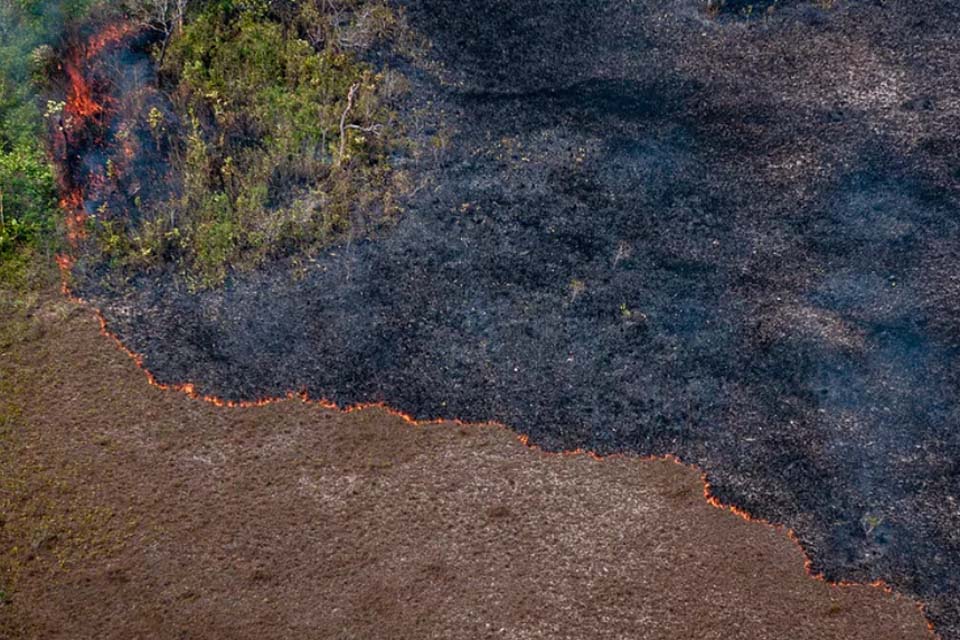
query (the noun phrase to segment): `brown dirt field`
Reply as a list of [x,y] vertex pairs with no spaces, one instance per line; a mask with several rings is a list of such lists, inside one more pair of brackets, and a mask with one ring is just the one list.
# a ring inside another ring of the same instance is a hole
[[832,587],[805,574],[803,554],[784,532],[707,505],[698,472],[670,461],[549,455],[527,448],[503,427],[442,424],[415,427],[378,409],[343,415],[295,400],[252,409],[225,409],[152,387],[132,360],[101,335],[90,311],[47,293],[26,311],[0,311],[0,550],[0,637],[7,638],[543,638],[840,638],[845,639],[930,638],[925,621],[913,601],[871,587]]

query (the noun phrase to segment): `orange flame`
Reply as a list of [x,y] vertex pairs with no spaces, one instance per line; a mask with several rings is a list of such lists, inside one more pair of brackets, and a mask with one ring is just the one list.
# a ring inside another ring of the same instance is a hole
[[[145,366],[143,356],[126,347],[119,337],[109,331],[106,319],[98,309],[90,307],[100,323],[100,332],[132,359],[145,376],[149,384],[162,390],[180,392],[193,399],[203,401],[218,407],[244,409],[265,406],[296,399],[325,409],[348,414],[372,408],[378,408],[414,426],[451,423],[464,427],[471,424],[457,419],[418,420],[383,403],[364,403],[342,406],[323,398],[311,399],[305,391],[287,393],[285,397],[267,398],[249,401],[234,401],[199,393],[193,383],[169,384],[160,383]],[[107,27],[89,40],[83,54],[66,63],[66,71],[71,83],[66,110],[83,120],[104,112],[104,106],[93,100],[92,91],[81,70],[83,60],[91,58],[107,47],[118,42],[137,30],[133,25],[115,25]],[[813,572],[812,563],[799,538],[792,529],[754,516],[736,506],[724,504],[712,494],[711,486],[705,472],[673,455],[649,456],[641,458],[647,460],[663,459],[698,471],[702,477],[704,498],[711,506],[730,513],[750,522],[773,528],[784,533],[798,548],[804,559],[804,565],[808,575],[835,588],[867,587],[881,589],[884,593],[893,594],[895,589],[882,580],[862,584],[846,581],[828,581],[822,573]],[[87,216],[82,207],[84,198],[80,189],[75,189],[61,200],[61,206],[67,213],[68,237],[73,245],[86,234],[84,226]],[[518,434],[517,438],[521,444],[543,455],[586,456],[598,461],[627,456],[623,453],[604,456],[581,449],[558,452],[547,452],[531,442],[528,435]],[[65,296],[77,304],[87,306],[86,301],[70,292],[68,277],[75,261],[68,255],[57,255],[56,261],[63,275],[61,288]],[[940,638],[926,615],[926,606],[918,601],[916,606],[927,621],[927,626],[932,639]],[[497,422],[488,422],[492,426],[516,433],[505,425]],[[133,149],[124,144],[124,154],[129,158],[133,153]]]
[[[105,105],[94,97],[94,91],[84,72],[86,62],[101,52],[107,47],[119,42],[136,31],[136,27],[131,24],[108,25],[89,39],[84,46],[75,48],[65,62],[63,67],[69,82],[65,111],[75,120],[66,126],[68,131],[76,129],[88,120],[105,112]],[[60,204],[66,215],[67,238],[70,245],[75,248],[78,242],[86,236],[86,224],[88,217],[83,207],[84,195],[81,187],[73,189],[61,199]],[[95,175],[89,178],[94,187],[104,181],[104,176]]]
[[65,69],[70,81],[70,87],[65,108],[68,113],[84,120],[101,113],[105,108],[93,99],[92,90],[81,70],[80,65],[73,61],[67,61]]
[[[442,419],[418,420],[381,402],[342,406],[324,398],[317,399],[309,397],[306,391],[289,392],[283,397],[265,398],[249,401],[234,401],[199,393],[193,383],[169,384],[160,383],[144,364],[144,357],[126,346],[117,335],[110,332],[106,319],[99,309],[88,305],[86,301],[71,293],[65,279],[62,286],[65,295],[76,303],[90,308],[99,322],[101,334],[113,342],[117,348],[129,356],[144,374],[149,384],[162,390],[180,392],[193,399],[203,401],[219,407],[241,409],[260,407],[295,400],[316,405],[324,409],[348,414],[373,408],[380,409],[414,427],[441,424],[453,424],[459,426],[468,426],[472,424],[458,419]],[[879,579],[869,583],[827,580],[822,573],[814,572],[811,560],[795,532],[788,527],[759,518],[736,506],[724,504],[713,495],[707,474],[693,464],[688,464],[675,455],[667,454],[660,456],[640,456],[640,460],[666,460],[697,471],[701,475],[704,499],[709,505],[737,516],[749,522],[772,528],[785,534],[797,547],[804,560],[805,571],[809,576],[834,588],[877,588],[890,595],[897,593],[890,585]],[[571,457],[586,456],[598,462],[631,456],[620,453],[606,456],[580,449],[549,453],[531,442],[527,434],[518,434],[503,423],[492,421],[484,424],[506,430],[513,434],[522,445],[542,455],[555,455]],[[939,636],[926,614],[926,604],[915,600],[915,605],[923,617],[932,640],[939,640]]]
[[69,296],[69,292],[65,284],[66,282],[66,278],[74,264],[74,259],[68,255],[64,254],[59,254],[54,257],[63,277],[63,289]]
[[64,210],[65,216],[68,242],[72,247],[76,247],[78,241],[86,237],[86,222],[88,217],[83,207],[83,194],[81,188],[76,188],[72,190],[60,200],[60,207]]
[[128,36],[136,32],[136,27],[131,24],[117,24],[107,26],[90,38],[83,47],[77,48],[66,62],[64,68],[70,83],[70,87],[67,98],[66,111],[70,114],[82,119],[86,119],[104,112],[104,106],[96,101],[93,97],[93,91],[83,73],[84,63],[99,54],[106,48],[121,41]]
[[88,40],[85,53],[85,57],[90,58],[98,54],[110,45],[115,44],[119,42],[128,36],[136,32],[137,29],[135,25],[127,23],[115,24],[106,26]]

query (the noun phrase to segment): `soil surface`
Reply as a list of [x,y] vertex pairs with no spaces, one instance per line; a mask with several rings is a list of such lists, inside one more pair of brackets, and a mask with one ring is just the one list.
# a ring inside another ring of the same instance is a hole
[[301,390],[343,404],[381,401],[417,417],[501,421],[546,449],[676,455],[705,469],[721,499],[796,530],[818,569],[832,579],[883,580],[930,603],[930,615],[946,638],[960,639],[960,300],[956,266],[960,255],[960,75],[960,6],[954,0],[793,2],[727,3],[711,16],[700,0],[510,0],[404,0],[411,25],[433,43],[421,61],[390,60],[411,78],[410,137],[444,141],[423,159],[397,158],[420,185],[396,227],[378,238],[346,244],[294,270],[283,264],[235,275],[222,290],[195,294],[174,273],[144,274],[114,289],[102,288],[100,273],[77,273],[77,291],[103,309],[112,327],[163,383],[193,383],[201,393],[247,400]]
[[295,400],[250,409],[222,408],[151,386],[132,360],[100,333],[93,313],[51,294],[40,299],[29,313],[4,313],[7,331],[0,346],[0,384],[3,390],[0,555],[0,636],[14,640],[138,638],[700,638],[919,639],[931,637],[918,607],[909,599],[870,587],[833,587],[806,574],[802,552],[783,532],[707,504],[698,472],[675,462],[622,456],[600,461],[585,455],[551,455],[521,445],[515,434],[498,426],[412,425],[377,408],[344,415]]

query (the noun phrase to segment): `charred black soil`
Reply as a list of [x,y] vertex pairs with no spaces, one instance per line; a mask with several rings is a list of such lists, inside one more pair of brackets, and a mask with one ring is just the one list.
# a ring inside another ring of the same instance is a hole
[[944,637],[960,639],[960,440],[956,428],[960,406],[960,291],[955,277],[959,235],[960,153],[954,140],[959,122],[960,7],[940,1],[789,3],[758,19],[730,11],[710,20],[699,2],[409,0],[410,23],[433,41],[428,61],[408,64],[416,106],[427,106],[454,131],[448,148],[419,166],[420,187],[396,228],[380,237],[338,246],[295,273],[285,264],[233,276],[221,290],[193,293],[172,273],[137,276],[123,286],[103,287],[97,274],[79,274],[75,290],[101,308],[113,329],[162,383],[193,383],[199,392],[234,400],[278,396],[297,389],[341,404],[382,402],[417,417],[503,422],[548,450],[583,448],[599,452],[674,453],[706,470],[719,499],[796,530],[817,569],[831,579],[886,582],[928,603],[928,613]]
[[101,334],[92,314],[48,291],[20,310],[0,302],[0,634],[4,640],[76,640],[222,638],[259,640],[481,638],[756,640],[762,638],[809,640],[928,640],[932,636],[912,599],[867,586],[835,587],[808,577],[800,549],[780,530],[744,520],[705,503],[698,471],[672,462],[626,456],[597,461],[586,455],[548,455],[523,446],[511,431],[489,425],[432,424],[415,427],[378,408],[344,414],[294,400],[241,410],[222,408],[152,387],[134,364]]

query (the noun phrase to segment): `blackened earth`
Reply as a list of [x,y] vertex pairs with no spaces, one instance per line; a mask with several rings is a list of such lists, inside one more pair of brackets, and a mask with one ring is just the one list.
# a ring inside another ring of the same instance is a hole
[[102,308],[111,326],[163,383],[193,382],[200,393],[250,400],[300,390],[341,403],[384,402],[416,417],[503,421],[545,448],[677,455],[706,469],[719,499],[796,530],[817,569],[831,579],[882,580],[928,603],[928,614],[945,638],[960,638],[960,78],[960,7],[954,0],[787,2],[760,16],[725,11],[711,19],[698,0],[406,0],[411,23],[434,42],[427,59],[406,68],[415,80],[411,102],[431,112],[423,137],[452,129],[449,147],[413,164],[421,185],[396,227],[376,238],[341,245],[300,271],[283,265],[234,276],[223,290],[191,294],[175,275],[144,276],[120,292],[81,282],[78,290]]

